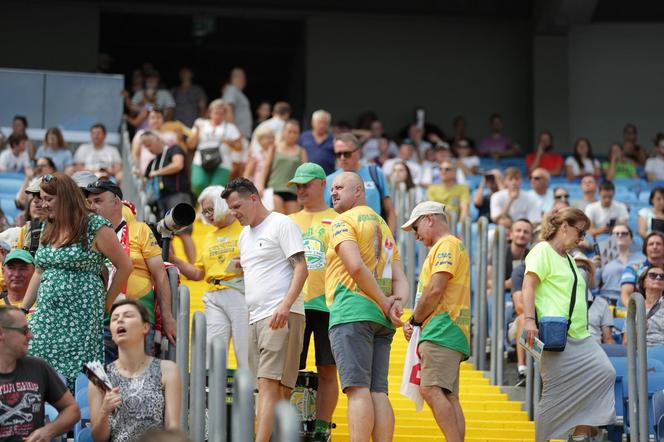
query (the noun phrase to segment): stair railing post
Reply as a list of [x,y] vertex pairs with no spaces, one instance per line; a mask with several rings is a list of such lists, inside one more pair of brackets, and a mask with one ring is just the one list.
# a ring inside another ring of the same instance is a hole
[[299,431],[300,421],[293,407],[288,401],[282,400],[277,404],[275,412],[275,419],[274,442],[299,442],[300,438]]
[[232,442],[253,442],[254,438],[254,400],[255,378],[249,370],[245,368],[240,368],[235,371],[233,390],[232,423]]
[[180,423],[180,429],[184,432],[188,432],[189,424],[188,418],[189,408],[189,381],[190,377],[189,360],[190,316],[190,300],[189,289],[185,284],[179,287],[179,296],[178,298],[179,310],[177,318],[177,327],[176,334],[177,338],[176,355],[176,363],[180,372],[182,390],[180,408],[181,408]]
[[476,299],[478,307],[477,323],[478,337],[478,368],[482,371],[486,371],[486,347],[488,318],[487,313],[487,268],[488,236],[488,221],[486,217],[481,217],[478,221],[478,252],[477,256],[478,260],[477,271],[477,290]]
[[209,423],[208,440],[211,442],[227,442],[227,416],[226,397],[227,375],[227,344],[222,336],[216,336],[212,341],[210,348],[209,399]]
[[646,442],[649,440],[648,419],[647,366],[646,325],[646,317],[645,302],[643,296],[638,293],[633,293],[629,299],[626,323],[628,359],[628,387],[630,427],[630,441]]
[[192,333],[191,376],[190,407],[190,433],[191,439],[195,442],[203,442],[205,437],[206,373],[206,318],[202,312],[195,312],[193,319]]

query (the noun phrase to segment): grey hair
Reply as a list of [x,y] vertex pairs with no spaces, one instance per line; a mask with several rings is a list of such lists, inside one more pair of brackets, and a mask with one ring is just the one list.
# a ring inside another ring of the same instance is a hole
[[[226,201],[220,196],[224,190],[224,186],[214,185],[205,188],[201,193],[197,200],[202,209],[202,202],[207,200],[213,203],[214,210],[213,221],[218,222],[230,213],[230,209]],[[201,217],[206,224],[210,224],[205,217]]]
[[321,118],[325,118],[330,123],[332,118],[330,113],[322,109],[321,109],[314,111],[312,114],[312,121],[315,119]]

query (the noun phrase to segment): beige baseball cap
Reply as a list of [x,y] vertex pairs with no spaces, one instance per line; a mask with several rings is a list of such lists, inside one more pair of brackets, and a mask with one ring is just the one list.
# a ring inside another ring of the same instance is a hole
[[414,223],[422,216],[432,214],[441,214],[446,215],[445,208],[444,204],[433,201],[426,201],[420,203],[416,205],[412,212],[408,221],[401,226],[401,229],[405,231],[411,231]]
[[38,177],[33,179],[32,179],[29,184],[25,189],[25,193],[34,194],[39,194],[40,192],[40,185],[42,181],[42,177]]

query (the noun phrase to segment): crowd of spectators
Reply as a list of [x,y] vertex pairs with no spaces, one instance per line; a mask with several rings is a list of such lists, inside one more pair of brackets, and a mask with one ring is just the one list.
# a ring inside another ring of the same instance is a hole
[[[268,440],[272,426],[271,406],[293,386],[296,367],[284,367],[283,355],[306,352],[310,334],[319,334],[302,318],[317,317],[310,310],[328,313],[331,328],[328,354],[315,354],[324,385],[336,393],[336,372],[358,418],[367,407],[368,390],[350,374],[362,361],[344,361],[351,347],[348,337],[360,332],[371,336],[366,348],[391,339],[405,295],[399,256],[390,249],[399,239],[395,199],[405,191],[413,195],[412,203],[431,202],[441,204],[412,222],[417,238],[417,224],[430,230],[429,246],[448,235],[448,219],[475,221],[480,215],[507,228],[507,249],[490,251],[506,255],[505,289],[511,293],[515,313],[509,335],[512,340],[529,331],[539,288],[531,276],[550,271],[539,263],[555,244],[572,257],[584,282],[577,296],[589,303],[587,327],[596,342],[613,344],[612,318],[625,308],[631,292],[643,293],[649,312],[648,345],[664,344],[661,304],[664,254],[664,188],[651,183],[647,208],[642,206],[635,218],[631,201],[623,201],[622,182],[642,176],[652,183],[664,178],[664,136],[658,133],[652,150],[638,144],[636,126],[625,125],[621,142],[611,145],[606,162],[594,153],[589,139],[578,137],[566,159],[550,131],[541,131],[532,149],[524,149],[506,133],[501,115],[490,115],[488,136],[476,142],[463,116],[454,119],[451,136],[427,120],[423,110],[392,139],[378,117],[371,114],[354,128],[322,109],[313,112],[305,130],[286,101],[256,103],[255,112],[245,91],[248,79],[242,68],[232,69],[219,97],[208,103],[205,91],[193,82],[193,71],[183,67],[177,87],[168,90],[154,69],[136,72],[125,95],[126,121],[131,128],[130,169],[125,168],[118,147],[107,144],[107,129],[102,123],[90,126],[90,141],[72,149],[59,128],[48,128],[38,149],[27,137],[27,119],[17,115],[0,157],[0,173],[26,176],[14,202],[26,211],[12,220],[11,235],[0,237],[3,260],[3,301],[32,313],[25,336],[32,355],[42,357],[63,376],[71,390],[83,363],[96,359],[114,362],[112,375],[122,389],[126,378],[146,375],[156,389],[160,378],[168,393],[158,402],[166,411],[153,427],[174,427],[179,410],[173,407],[172,367],[161,365],[151,356],[156,327],[174,344],[175,329],[161,251],[150,229],[134,219],[119,187],[124,179],[144,181],[149,202],[160,216],[181,202],[199,206],[202,220],[215,228],[197,251],[188,228],[180,233],[186,256],[169,258],[186,278],[208,282],[205,300],[209,339],[219,334],[233,339],[238,362],[257,371],[264,404],[259,413],[259,440]],[[313,260],[326,256],[327,243],[313,254],[311,232],[314,225],[329,242],[329,225],[336,215],[358,233],[355,248],[340,239],[327,252],[327,262],[336,280],[363,280],[353,288],[359,298],[372,298],[380,318],[367,332],[362,315],[338,307],[344,297],[325,288],[325,275],[317,274],[316,294],[304,285],[304,261],[311,276]],[[102,440],[126,429],[128,419],[117,392],[92,391],[91,402],[105,420],[93,420],[93,431]],[[393,274],[383,279],[353,264],[377,237],[385,242],[387,260],[394,259]],[[288,324],[291,331],[300,330],[307,339],[280,339],[275,359],[264,364],[255,347]],[[372,383],[372,376],[383,377],[382,371],[367,378],[380,407],[387,405],[386,386]],[[320,430],[329,436],[332,409],[321,406]],[[7,311],[0,328],[23,327]],[[525,374],[525,353],[517,346],[518,375]],[[375,410],[375,423],[391,427],[393,420]],[[279,237],[273,254],[266,250],[266,238]],[[371,232],[355,226],[359,219],[373,221]],[[284,270],[277,280],[272,280],[266,266]],[[263,294],[266,285],[281,284],[279,293]],[[585,338],[584,321],[578,320],[576,338]],[[423,317],[442,310],[432,307],[415,311]],[[367,433],[374,424],[358,421],[359,433]],[[137,356],[141,366],[128,364],[127,353]],[[382,279],[397,291],[383,294]],[[441,402],[428,392],[432,408]],[[117,296],[131,300],[113,306]],[[53,396],[63,396],[60,388],[53,389]],[[280,364],[277,379],[272,364]],[[567,260],[558,262],[568,273]],[[579,237],[569,241],[573,228]],[[482,169],[490,160],[495,168]],[[301,304],[297,294],[306,293]]]

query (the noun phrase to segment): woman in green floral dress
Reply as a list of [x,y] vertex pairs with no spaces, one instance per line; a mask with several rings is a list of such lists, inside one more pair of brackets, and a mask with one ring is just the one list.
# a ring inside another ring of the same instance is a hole
[[[89,212],[82,193],[71,178],[61,173],[44,176],[41,185],[41,195],[47,216],[47,220],[35,258],[36,268],[23,303],[23,308],[30,308],[37,297],[37,308],[29,321],[33,336],[30,346],[30,354],[44,359],[66,378],[71,390],[84,364],[93,360],[103,361],[103,321],[105,309],[109,309],[115,298],[125,285],[132,268],[131,261],[122,248],[109,222],[104,218]],[[110,286],[107,291],[100,275],[105,256],[117,269]]]

